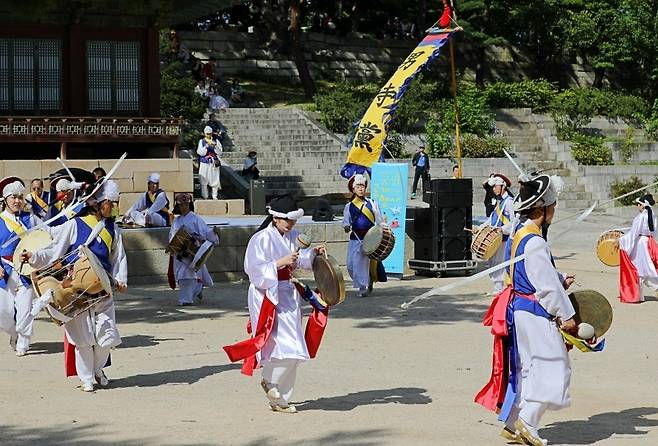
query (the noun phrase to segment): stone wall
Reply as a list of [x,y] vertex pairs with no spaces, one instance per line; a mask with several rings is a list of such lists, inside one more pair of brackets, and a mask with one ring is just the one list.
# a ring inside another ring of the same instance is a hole
[[[168,242],[169,228],[150,228],[123,230],[123,240],[128,259],[129,283],[134,284],[157,283],[166,284],[169,256],[163,252]],[[214,226],[220,237],[220,245],[214,250],[206,264],[213,278],[218,281],[230,281],[246,279],[243,266],[246,247],[250,238],[256,230],[256,226]],[[328,252],[338,261],[343,270],[345,279],[350,280],[345,268],[347,249],[347,237],[342,227],[342,222],[337,221],[328,223],[310,222],[306,223],[301,222],[296,226],[298,230],[311,236],[314,242],[326,244]],[[407,237],[405,241],[405,259],[413,253],[412,241]]]
[[[310,72],[315,78],[342,79],[357,81],[376,80],[390,75],[417,45],[418,40],[393,40],[377,39],[368,35],[353,34],[348,37],[340,37],[317,33],[304,33],[302,37]],[[229,76],[247,74],[295,82],[299,80],[294,60],[287,54],[271,51],[254,34],[231,31],[218,31],[198,32],[182,31],[178,34],[195,55],[203,60],[215,60],[217,73]],[[486,79],[498,79],[517,80],[527,78],[531,75],[531,61],[516,49],[503,47],[489,47],[483,56],[459,41],[456,56],[461,78],[474,78],[476,69],[481,69]],[[594,76],[592,69],[580,59],[566,62],[555,67],[555,79],[563,85],[587,86],[592,84]],[[444,55],[432,64],[433,70],[448,75],[448,59]]]

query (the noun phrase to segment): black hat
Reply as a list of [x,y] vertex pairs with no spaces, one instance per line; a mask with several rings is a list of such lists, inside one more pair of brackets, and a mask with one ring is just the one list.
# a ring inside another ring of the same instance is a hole
[[642,204],[646,206],[651,206],[655,204],[655,201],[652,195],[653,194],[648,193],[636,199],[636,203]]
[[268,209],[269,215],[262,223],[256,232],[264,229],[273,221],[273,217],[290,219],[293,220],[297,220],[304,216],[304,209],[298,208],[297,203],[291,195],[285,193],[285,195],[274,197],[270,202]]
[[521,180],[520,185],[519,193],[514,202],[514,210],[517,212],[537,207],[545,206],[542,198],[547,192],[549,189],[551,181],[550,177],[546,175],[541,175],[533,179]]

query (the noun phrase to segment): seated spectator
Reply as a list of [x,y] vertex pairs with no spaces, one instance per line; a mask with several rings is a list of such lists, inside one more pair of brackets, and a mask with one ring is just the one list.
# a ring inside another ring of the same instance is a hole
[[244,92],[240,84],[240,81],[236,78],[232,80],[231,91],[231,96],[230,98],[232,102],[237,103],[241,103],[243,99]]
[[196,85],[194,91],[197,94],[204,98],[209,96],[208,91],[203,80],[199,80]]
[[245,160],[243,165],[243,169],[241,173],[248,180],[252,179],[257,180],[259,177],[259,170],[257,167],[257,152],[252,150],[248,154]]
[[230,103],[223,97],[217,92],[216,92],[214,88],[211,88],[209,94],[209,108],[214,112],[230,108]]

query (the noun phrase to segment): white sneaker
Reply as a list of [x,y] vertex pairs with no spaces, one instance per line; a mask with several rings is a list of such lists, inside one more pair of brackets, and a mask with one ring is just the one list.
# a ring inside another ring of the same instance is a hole
[[87,392],[94,392],[94,386],[93,382],[83,382],[82,385],[82,391]]
[[22,349],[17,349],[16,351],[16,355],[17,357],[21,357],[26,355],[27,351]]
[[269,383],[263,379],[261,382],[261,387],[262,387],[271,403],[276,404],[280,401],[281,395],[277,387],[273,384]]
[[107,387],[109,384],[109,380],[102,370],[100,373],[101,374],[95,376],[96,381],[99,385],[101,387]]

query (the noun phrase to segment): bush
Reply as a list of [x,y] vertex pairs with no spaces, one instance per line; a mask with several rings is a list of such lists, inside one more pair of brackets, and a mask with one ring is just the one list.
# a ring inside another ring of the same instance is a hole
[[[617,197],[632,191],[647,186],[638,177],[634,176],[625,181],[615,181],[610,184],[610,193],[612,197]],[[641,196],[646,192],[641,191],[618,200],[618,203],[625,206],[633,205],[635,199]]]
[[579,164],[586,165],[613,165],[612,152],[604,143],[605,139],[601,137],[597,137],[581,135],[576,135],[571,148],[572,155]]
[[320,122],[330,130],[336,133],[348,134],[352,132],[353,127],[357,120],[361,118],[366,106],[366,101],[360,97],[356,90],[356,87],[347,82],[340,82],[335,88],[328,92],[317,94],[314,98],[317,110],[320,114]]
[[500,81],[486,86],[484,93],[486,97],[487,103],[491,108],[531,108],[535,112],[544,112],[548,110],[552,100],[558,91],[556,86],[543,79],[537,80],[526,80],[519,82],[504,82]]
[[658,98],[653,104],[650,116],[646,119],[644,123],[646,130],[647,135],[654,140],[658,140]]
[[637,153],[639,149],[639,145],[634,141],[635,129],[630,126],[626,130],[626,134],[623,142],[619,145],[620,159],[622,163],[627,164],[633,156],[633,155]]
[[388,152],[384,151],[385,155],[387,157],[392,155],[395,159],[408,157],[404,149],[404,143],[400,134],[393,130],[388,133],[386,143],[386,147],[388,150]]
[[427,143],[427,152],[431,157],[436,158],[445,157],[449,155],[452,151],[453,144],[454,140],[452,131],[449,131],[443,127],[441,123],[436,116],[430,116],[425,126],[426,139]]
[[637,96],[596,89],[579,89],[566,90],[559,93],[551,103],[551,113],[556,123],[559,138],[568,139],[572,137],[588,124],[594,116],[602,116],[612,119],[619,118],[629,122],[642,122],[649,111],[645,100]]
[[465,158],[488,158],[505,157],[503,149],[509,150],[509,141],[503,137],[499,136],[494,136],[480,137],[470,134],[463,134],[462,139],[461,156]]

